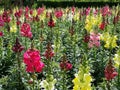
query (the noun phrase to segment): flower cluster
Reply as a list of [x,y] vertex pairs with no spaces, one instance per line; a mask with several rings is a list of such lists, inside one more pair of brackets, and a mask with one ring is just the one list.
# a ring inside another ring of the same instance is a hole
[[44,56],[47,57],[45,58],[49,60],[50,59],[54,56],[54,52],[52,50],[50,42],[48,43],[46,48],[48,49],[46,50]]
[[104,41],[105,43],[104,47],[107,48],[115,48],[117,45],[116,41],[118,40],[118,39],[116,35],[110,35],[109,32],[104,32],[106,33],[101,34],[100,39]]
[[115,69],[112,64],[112,61],[110,60],[107,66],[106,66],[104,71],[106,80],[110,81],[111,80],[115,78],[118,74],[115,70]]
[[88,15],[86,18],[85,25],[85,29],[89,32],[93,32],[95,26],[99,26],[102,20],[102,16],[101,15],[93,16]]
[[54,79],[53,75],[49,75],[51,76],[47,77],[47,79],[42,81],[40,84],[42,89],[47,90],[55,90],[55,87],[56,79]]
[[73,80],[74,85],[73,90],[92,90],[91,86],[92,78],[89,72],[89,68],[87,66],[87,68],[83,66],[81,66],[79,70],[78,74],[76,74],[74,79]]
[[16,41],[12,49],[13,51],[17,53],[22,51],[24,48],[20,43],[18,38],[16,38]]
[[116,67],[118,68],[120,64],[120,50],[118,50],[116,54],[115,54],[113,59]]
[[3,27],[4,25],[4,19],[3,21],[1,14],[0,17],[0,27]]
[[72,64],[66,59],[66,55],[64,55],[62,61],[60,63],[60,68],[66,71],[73,69],[72,68]]
[[2,18],[5,23],[9,23],[11,19],[10,20],[9,12],[5,11],[4,10],[2,17]]
[[60,18],[64,15],[63,14],[62,10],[56,10],[55,12],[55,16],[56,18]]
[[100,34],[95,33],[91,33],[90,35],[89,44],[88,43],[89,48],[91,48],[95,46],[98,47],[100,46]]
[[20,31],[21,35],[29,38],[32,38],[32,34],[30,24],[29,24],[25,22],[21,25],[21,30]]
[[26,64],[26,71],[31,73],[36,72],[42,72],[42,70],[44,67],[44,63],[40,61],[41,59],[39,51],[35,49],[28,49],[24,54],[24,55],[23,59],[25,64]]
[[52,17],[52,14],[50,14],[50,19],[48,23],[48,26],[52,28],[53,26],[54,28],[55,24]]

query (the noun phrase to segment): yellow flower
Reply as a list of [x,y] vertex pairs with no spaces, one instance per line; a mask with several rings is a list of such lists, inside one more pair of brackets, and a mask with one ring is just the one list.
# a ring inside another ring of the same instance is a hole
[[9,26],[12,26],[10,28],[10,32],[16,33],[17,31],[17,27],[15,23],[13,23]]
[[89,72],[89,67],[85,68],[87,67],[81,66],[79,70],[78,74],[75,75],[75,77],[72,82],[74,83],[74,85],[73,90],[91,90],[92,88],[91,89],[91,84],[92,78]]
[[113,59],[115,63],[115,66],[118,68],[120,64],[120,49],[119,51],[118,49],[117,54],[116,53]]
[[111,35],[107,32],[106,32],[102,34],[101,33],[100,39],[104,41],[105,43],[104,47],[107,48],[115,48],[117,45],[116,40],[118,39],[116,35]]

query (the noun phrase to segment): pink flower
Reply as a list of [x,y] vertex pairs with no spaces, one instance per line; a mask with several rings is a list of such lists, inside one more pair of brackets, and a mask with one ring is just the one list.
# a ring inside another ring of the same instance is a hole
[[106,7],[101,8],[101,12],[102,16],[111,15],[111,12],[109,6],[104,6]]
[[63,14],[62,10],[56,10],[55,13],[56,18],[60,18],[64,15]]
[[3,32],[0,31],[0,37],[4,36],[3,35]]
[[37,10],[37,15],[38,15],[42,14],[45,9],[43,8],[45,7],[40,8],[40,6]]
[[90,14],[90,9],[92,8],[88,7],[86,10],[86,16]]
[[75,12],[76,7],[75,9],[74,5],[71,9],[72,10],[72,14],[76,13]]
[[29,38],[32,38],[32,34],[30,24],[29,24],[25,22],[25,24],[24,22],[21,26],[21,30],[20,31],[21,35]]
[[0,17],[0,27],[3,27],[4,25],[4,19],[3,21],[1,14]]
[[91,48],[95,46],[98,47],[100,46],[100,35],[96,33],[91,33],[90,36],[89,45],[88,43],[89,48]]
[[42,72],[42,70],[44,67],[44,63],[40,61],[41,59],[39,51],[34,49],[29,49],[24,53],[23,60],[26,65],[26,71],[31,73],[36,72]]

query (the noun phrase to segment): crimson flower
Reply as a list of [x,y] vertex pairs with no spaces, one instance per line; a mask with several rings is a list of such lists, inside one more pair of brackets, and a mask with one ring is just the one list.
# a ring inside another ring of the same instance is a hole
[[90,36],[89,35],[85,35],[84,38],[84,42],[87,43],[89,42],[90,38]]
[[55,24],[52,18],[52,14],[50,14],[50,19],[48,23],[48,26],[52,28],[53,26],[54,28]]
[[1,30],[0,32],[0,37],[2,37],[3,36],[3,32]]
[[62,10],[56,10],[54,14],[55,14],[56,18],[60,18],[64,15],[63,14]]
[[102,22],[99,27],[101,30],[105,30],[104,29],[106,25],[106,23],[104,22]]
[[30,73],[38,72],[38,73],[42,72],[43,67],[44,69],[44,64],[45,63],[41,62],[41,58],[40,53],[38,50],[34,49],[29,49],[24,53],[23,60],[26,65],[26,71]]
[[60,63],[60,67],[62,70],[66,70],[67,71],[72,69],[72,64],[66,59],[66,55],[63,55],[63,59]]
[[47,45],[47,51],[46,49],[44,56],[47,58],[45,59],[50,59],[54,56],[54,52],[52,51],[51,44],[49,42]]
[[12,49],[13,51],[17,53],[22,51],[24,48],[20,43],[18,38],[16,38],[16,41]]
[[9,23],[11,19],[10,18],[9,13],[6,11],[5,10],[2,16],[3,21],[7,23]]
[[101,8],[101,12],[102,16],[111,15],[111,12],[109,6],[104,6],[106,7]]
[[115,69],[112,65],[111,60],[110,60],[107,66],[106,66],[104,71],[106,80],[110,81],[111,80],[115,78],[118,74],[115,70]]
[[86,10],[86,16],[90,14],[90,9],[92,8],[88,7]]
[[25,22],[21,25],[21,27],[20,32],[22,36],[29,37],[27,38],[32,38],[32,34],[30,24],[29,24]]

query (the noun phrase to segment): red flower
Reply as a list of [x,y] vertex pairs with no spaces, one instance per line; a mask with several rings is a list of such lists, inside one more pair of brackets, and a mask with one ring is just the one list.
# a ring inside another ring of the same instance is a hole
[[60,18],[64,15],[63,14],[62,10],[56,10],[55,13],[56,18]]
[[44,63],[40,61],[41,59],[39,51],[34,49],[28,49],[24,54],[24,55],[23,59],[25,64],[26,64],[26,71],[31,73],[36,72],[42,72],[42,70],[44,67]]
[[118,74],[115,70],[115,69],[112,65],[111,60],[110,60],[104,71],[106,80],[110,81],[111,80],[115,78]]
[[105,30],[104,29],[106,25],[106,23],[104,22],[102,22],[99,27],[101,30]]
[[61,62],[60,63],[60,68],[67,71],[72,69],[72,64],[67,60],[66,55],[63,55],[63,58]]
[[50,59],[54,56],[54,52],[52,51],[51,44],[49,42],[47,45],[47,51],[46,49],[44,56],[47,58],[45,59]]
[[48,26],[52,28],[53,26],[54,28],[55,24],[52,18],[52,14],[50,14],[50,19],[48,23]]
[[17,53],[17,52],[21,52],[24,48],[20,43],[18,38],[16,38],[16,41],[12,49],[13,51]]
[[3,35],[3,32],[0,31],[0,37],[4,36]]
[[89,42],[90,38],[90,36],[89,35],[85,35],[84,38],[84,42],[87,43]]
[[2,16],[3,21],[7,23],[11,22],[10,21],[9,13],[6,11],[5,10]]
[[60,68],[66,70],[67,71],[72,69],[72,64],[67,61],[64,61],[60,62]]
[[30,24],[29,24],[25,22],[25,24],[24,22],[21,26],[21,30],[20,31],[21,35],[29,38],[32,38],[32,34]]
[[0,17],[0,27],[3,27],[4,25],[4,19],[3,21],[1,14]]
[[115,18],[114,16],[113,23],[114,24],[118,23],[119,20],[119,16],[116,16]]

